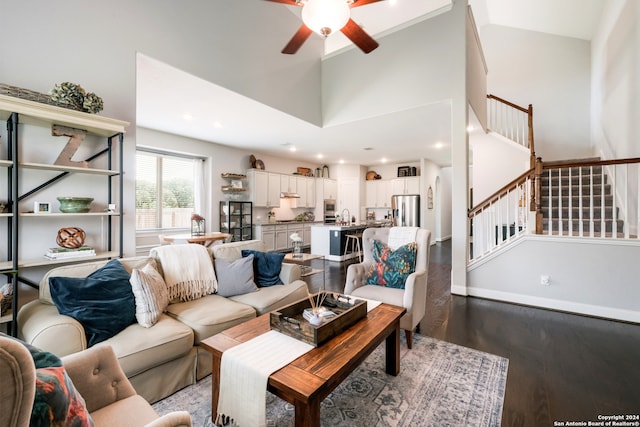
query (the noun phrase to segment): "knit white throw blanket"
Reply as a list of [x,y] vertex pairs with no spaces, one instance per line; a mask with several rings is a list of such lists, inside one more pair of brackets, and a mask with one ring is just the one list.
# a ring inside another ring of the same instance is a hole
[[261,427],[266,425],[266,392],[268,377],[274,372],[311,350],[313,346],[276,331],[270,331],[266,333],[223,352],[221,361],[220,376],[220,395],[218,401],[218,415],[216,419],[216,425],[231,425],[241,427]]
[[164,274],[164,278],[169,294],[170,300],[190,301],[214,293],[217,289],[217,282],[211,257],[208,251],[204,246],[196,244],[181,244],[177,245],[167,245],[154,248],[150,251],[151,256],[158,259]]
[[418,227],[392,227],[389,232],[387,244],[391,250],[395,250],[400,247],[406,244],[416,241],[416,237],[418,229]]

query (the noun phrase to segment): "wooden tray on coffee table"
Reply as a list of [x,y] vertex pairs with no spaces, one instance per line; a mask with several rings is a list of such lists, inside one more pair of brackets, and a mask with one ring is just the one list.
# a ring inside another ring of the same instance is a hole
[[323,323],[318,326],[311,325],[304,315],[304,310],[312,307],[311,301],[306,298],[270,313],[270,325],[272,329],[300,340],[317,347],[341,333],[367,315],[367,301],[331,292],[322,291],[310,296],[317,302],[322,301],[322,308],[336,314],[334,316],[324,319]]

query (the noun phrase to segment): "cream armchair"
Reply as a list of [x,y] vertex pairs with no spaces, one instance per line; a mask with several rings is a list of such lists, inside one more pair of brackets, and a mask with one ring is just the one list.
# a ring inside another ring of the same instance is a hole
[[24,427],[29,426],[35,393],[36,373],[34,362],[28,349],[17,341],[0,334],[0,377],[2,384],[0,388],[0,426],[7,427]]
[[344,293],[348,295],[369,299],[404,307],[407,311],[400,321],[400,328],[405,330],[406,339],[408,348],[412,349],[412,334],[416,327],[425,315],[427,292],[427,283],[429,260],[431,231],[420,228],[416,234],[417,250],[415,272],[409,275],[405,283],[405,289],[398,289],[375,285],[366,285],[365,282],[367,273],[374,264],[372,251],[374,239],[388,243],[390,228],[368,228],[363,233],[363,249],[364,253],[363,262],[358,264],[353,264],[348,267]]
[[188,427],[192,426],[190,414],[185,411],[176,411],[159,417],[149,404],[142,396],[138,395],[122,370],[111,346],[95,346],[81,352],[75,353],[62,358],[63,363],[75,387],[83,398],[96,426],[124,426],[169,427]]
[[[146,400],[138,395],[123,372],[111,347],[107,346],[97,346],[62,358],[64,366],[76,389],[85,401],[87,409],[94,421],[96,427],[105,426],[132,427],[136,426],[159,427],[188,427],[192,426],[190,414],[185,411],[177,411],[159,417]],[[21,427],[29,425],[35,395],[36,371],[32,356],[26,347],[14,339],[0,335],[0,376],[2,384],[0,388],[0,426]]]

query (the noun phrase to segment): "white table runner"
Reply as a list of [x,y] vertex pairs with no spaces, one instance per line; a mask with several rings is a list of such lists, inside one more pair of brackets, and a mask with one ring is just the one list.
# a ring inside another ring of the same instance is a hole
[[266,425],[266,390],[268,378],[271,374],[299,357],[315,347],[276,331],[270,331],[266,333],[223,352],[220,371],[220,395],[218,401],[218,416],[215,422],[220,425],[222,416],[228,417],[233,420],[232,425],[243,427],[261,427]]

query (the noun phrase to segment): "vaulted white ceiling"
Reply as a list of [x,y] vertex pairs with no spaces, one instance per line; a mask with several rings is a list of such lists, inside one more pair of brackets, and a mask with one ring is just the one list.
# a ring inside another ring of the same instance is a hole
[[[450,164],[449,136],[450,130],[450,106],[446,103],[440,103],[337,126],[319,127],[147,57],[141,56],[138,61],[137,106],[137,122],[139,126],[236,147],[252,152],[305,160],[312,163],[336,163],[342,160],[347,163],[375,165],[385,160],[393,164],[424,157],[442,165]],[[477,25],[495,24],[590,40],[596,28],[605,0],[469,0]],[[353,9],[352,17],[372,36],[381,36],[446,9],[450,0],[388,0]],[[341,50],[354,48],[341,33],[329,38],[325,43],[325,54],[332,55]],[[405,141],[401,150],[389,143],[392,139]],[[252,128],[246,128],[246,117],[252,117]],[[290,7],[293,13],[299,13],[299,8]],[[288,7],[274,3],[273,7]],[[363,141],[355,147],[353,141]]]

